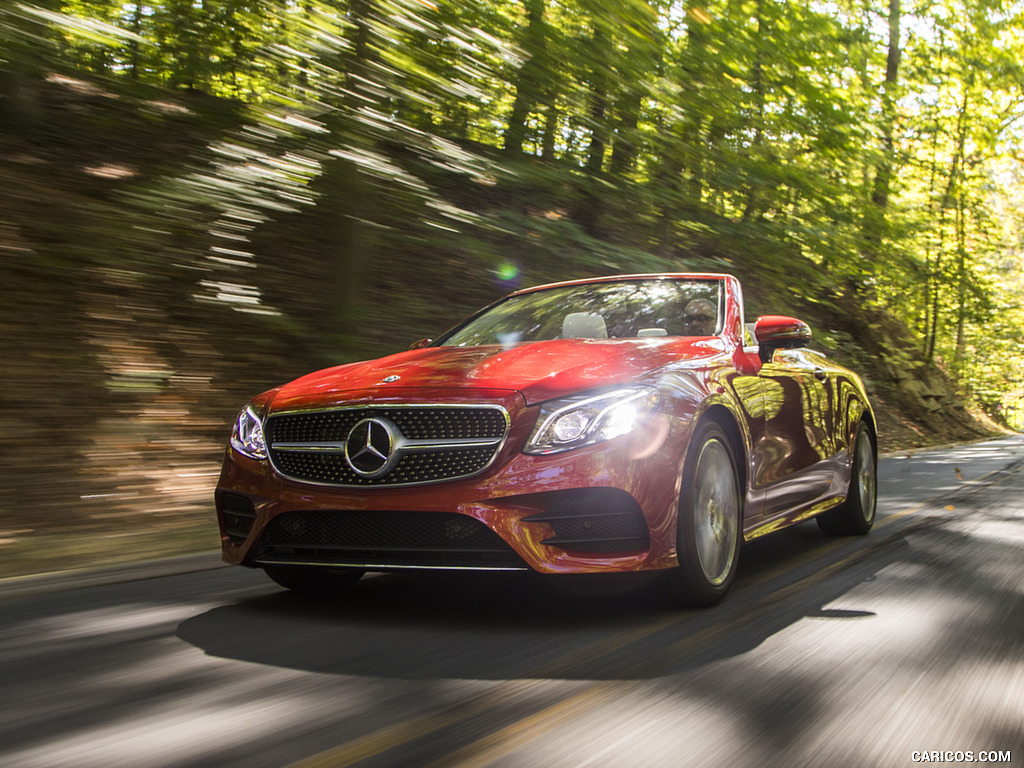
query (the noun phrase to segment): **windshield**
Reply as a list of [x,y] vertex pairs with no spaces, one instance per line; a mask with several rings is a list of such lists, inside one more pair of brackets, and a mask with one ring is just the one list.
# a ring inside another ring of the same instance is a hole
[[662,279],[596,283],[559,287],[509,297],[437,341],[440,346],[474,346],[498,344],[502,345],[567,338],[636,338],[667,336],[712,336],[720,331],[721,282],[717,280],[675,280]]

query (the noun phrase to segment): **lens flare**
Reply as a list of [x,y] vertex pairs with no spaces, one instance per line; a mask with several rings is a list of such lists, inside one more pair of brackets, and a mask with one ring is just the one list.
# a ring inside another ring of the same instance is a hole
[[498,280],[502,285],[509,286],[516,285],[519,281],[520,275],[519,268],[514,264],[510,262],[504,262],[499,265],[495,271],[496,276]]

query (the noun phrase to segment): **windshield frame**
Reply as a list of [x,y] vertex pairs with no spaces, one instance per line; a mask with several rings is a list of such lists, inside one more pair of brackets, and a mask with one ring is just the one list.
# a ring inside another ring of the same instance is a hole
[[[498,341],[488,344],[473,345],[469,344],[451,344],[449,340],[455,337],[482,317],[509,302],[540,294],[571,289],[585,290],[604,285],[623,285],[641,283],[697,283],[709,286],[714,284],[717,290],[716,316],[716,326],[713,333],[700,336],[676,334],[653,337],[657,339],[662,338],[704,338],[723,335],[726,319],[726,286],[721,275],[642,275],[604,280],[600,279],[560,283],[523,290],[508,295],[484,307],[441,335],[430,344],[431,347],[463,347],[500,345],[509,346],[509,343]],[[599,340],[604,341],[650,341],[652,337],[617,336]],[[515,344],[535,343],[552,339],[527,340],[510,343]]]

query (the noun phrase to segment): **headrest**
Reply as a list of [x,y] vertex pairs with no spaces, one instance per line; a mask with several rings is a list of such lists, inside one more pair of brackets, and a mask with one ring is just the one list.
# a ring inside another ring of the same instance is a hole
[[561,338],[608,338],[606,323],[604,319],[600,314],[579,312],[569,314],[563,319]]

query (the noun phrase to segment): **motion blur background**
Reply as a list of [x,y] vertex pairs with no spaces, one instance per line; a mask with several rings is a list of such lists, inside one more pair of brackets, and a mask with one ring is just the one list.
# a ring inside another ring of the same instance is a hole
[[217,548],[211,496],[230,423],[250,396],[315,368],[399,351],[418,338],[437,335],[471,310],[515,288],[553,280],[619,272],[722,271],[738,275],[746,288],[748,320],[766,312],[799,315],[813,326],[817,346],[863,373],[879,413],[882,449],[948,442],[1024,426],[1021,141],[1024,112],[1024,8],[997,0],[918,2],[643,2],[639,0],[153,0],[5,0],[0,10],[0,329],[0,577]]

